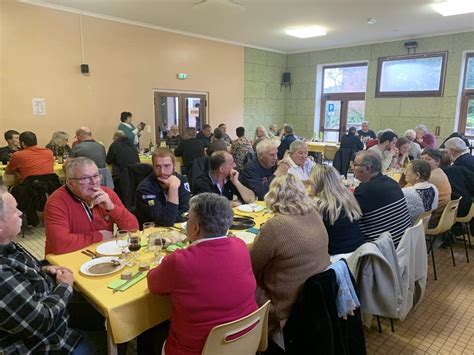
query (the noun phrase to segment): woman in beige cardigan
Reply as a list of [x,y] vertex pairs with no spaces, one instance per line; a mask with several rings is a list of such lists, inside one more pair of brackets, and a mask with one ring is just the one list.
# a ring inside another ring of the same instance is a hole
[[260,306],[269,299],[271,300],[269,319],[269,336],[281,330],[304,283],[310,277],[325,270],[330,263],[328,251],[328,236],[322,220],[311,199],[307,196],[303,183],[290,173],[276,178],[271,183],[269,192],[265,196],[266,205],[275,215],[263,225],[251,251],[251,257],[253,269],[257,282],[257,302]]

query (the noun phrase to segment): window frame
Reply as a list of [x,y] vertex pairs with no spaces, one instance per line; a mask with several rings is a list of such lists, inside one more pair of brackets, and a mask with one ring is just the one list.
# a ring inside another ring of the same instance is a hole
[[[448,51],[443,51],[439,52],[433,52],[414,54],[393,56],[379,57],[378,60],[376,83],[375,97],[391,97],[395,98],[406,97],[442,97],[444,94],[445,79],[446,75],[446,70],[448,55]],[[423,58],[432,58],[435,57],[441,57],[442,61],[440,79],[438,90],[410,91],[400,91],[380,92],[380,85],[383,63],[392,61],[409,60]]]
[[[467,111],[468,101],[474,99],[474,89],[466,89],[467,78],[468,62],[469,58],[474,58],[474,51],[466,54],[464,66],[463,77],[462,82],[461,103],[459,121],[458,127],[458,131],[465,134],[466,130],[467,120]],[[470,138],[474,136],[466,136]]]

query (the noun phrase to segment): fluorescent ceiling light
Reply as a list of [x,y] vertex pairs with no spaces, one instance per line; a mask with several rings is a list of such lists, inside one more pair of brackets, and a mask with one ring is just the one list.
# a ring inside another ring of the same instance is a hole
[[323,28],[316,26],[305,26],[307,27],[302,27],[284,30],[286,31],[284,32],[288,35],[300,38],[308,38],[327,35],[326,34],[326,30]]
[[443,16],[450,16],[470,13],[474,13],[474,0],[449,0],[449,1],[433,4],[432,5],[435,11],[439,13]]

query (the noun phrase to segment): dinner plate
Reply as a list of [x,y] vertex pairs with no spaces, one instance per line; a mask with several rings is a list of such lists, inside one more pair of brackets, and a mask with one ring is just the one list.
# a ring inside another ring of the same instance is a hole
[[255,226],[255,222],[251,219],[246,217],[236,217],[234,216],[233,222],[230,228],[232,230],[242,230],[250,228],[254,226]]
[[106,256],[112,256],[121,255],[122,253],[121,249],[117,246],[116,240],[112,240],[105,243],[101,244],[96,248],[96,252],[101,255]]
[[245,204],[237,206],[237,209],[242,212],[252,213],[255,212],[259,212],[263,210],[264,208],[265,207],[255,204]]
[[234,235],[245,242],[247,244],[251,244],[254,242],[256,235],[252,233],[244,231],[235,231],[231,233]]
[[[92,259],[88,261],[81,265],[80,272],[85,275],[94,277],[107,275],[112,274],[124,268],[126,264],[125,262],[121,260],[116,257],[109,256],[107,257],[103,257]],[[107,271],[99,272],[95,273],[90,269],[95,266],[100,264],[106,265]],[[112,266],[111,261],[116,260],[120,261],[120,265]]]

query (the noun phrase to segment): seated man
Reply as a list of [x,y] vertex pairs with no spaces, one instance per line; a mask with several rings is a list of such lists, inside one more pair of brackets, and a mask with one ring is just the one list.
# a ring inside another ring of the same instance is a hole
[[362,182],[355,190],[354,194],[362,211],[363,215],[359,222],[362,233],[367,241],[372,241],[378,238],[380,234],[387,231],[390,232],[395,246],[397,246],[406,229],[411,226],[409,213],[404,195],[398,183],[390,177],[386,176],[381,173],[381,162],[379,157],[376,153],[369,151],[361,151],[356,156],[354,163],[354,169],[355,177]]
[[361,124],[361,129],[357,131],[358,134],[362,143],[365,144],[370,140],[374,140],[378,138],[377,137],[374,131],[369,129],[369,122],[367,121],[363,121]]
[[19,139],[19,132],[18,132],[14,130],[9,130],[4,133],[4,137],[7,142],[7,146],[0,148],[0,162],[3,164],[7,164],[12,154],[19,150],[20,146]]
[[69,354],[93,354],[94,350],[89,343],[82,339],[80,333],[68,327],[68,314],[66,307],[73,294],[73,286],[74,278],[72,273],[69,269],[59,266],[48,266],[43,268],[32,258],[13,243],[14,238],[20,231],[21,223],[21,213],[16,207],[16,202],[12,195],[0,187],[0,272],[2,276],[0,280],[0,298],[2,305],[0,309],[0,353],[5,354],[46,354],[51,352]]
[[175,172],[175,158],[172,151],[168,148],[157,148],[152,155],[153,172],[140,183],[137,189],[137,194],[136,198],[137,204],[137,211],[140,217],[140,223],[152,221],[162,226],[171,226],[175,223],[183,221],[182,214],[188,211],[190,195],[190,188],[184,177]]
[[461,138],[457,137],[453,137],[446,141],[445,145],[446,149],[452,157],[454,166],[461,166],[466,168],[472,172],[474,172],[474,157],[469,153],[469,149]]
[[191,127],[186,129],[186,139],[182,140],[176,149],[175,148],[174,155],[177,157],[182,157],[183,162],[182,169],[182,174],[187,174],[191,169],[194,159],[206,156],[204,155],[204,145],[202,141],[196,138],[196,129]]
[[86,157],[92,160],[99,169],[106,168],[106,152],[104,146],[93,139],[92,134],[90,128],[86,127],[82,127],[76,130],[76,135],[77,143],[71,150],[68,156],[72,158],[79,157]]
[[349,149],[356,153],[359,151],[364,149],[364,145],[360,139],[360,137],[356,136],[356,127],[350,127],[347,134],[342,137],[341,140],[340,149]]
[[276,177],[287,173],[289,168],[287,161],[282,161],[277,165],[277,149],[273,141],[269,139],[263,139],[256,147],[257,159],[250,160],[244,167],[241,177],[241,182],[255,193],[259,200],[263,200],[266,193],[268,192],[271,181]]
[[[224,197],[209,193],[203,193],[192,198],[190,202],[189,219],[187,223],[187,234],[192,243],[187,249],[179,250],[165,257],[160,265],[150,271],[147,277],[150,293],[169,296],[173,305],[171,320],[171,326],[164,350],[168,354],[181,354],[196,355],[201,354],[208,335],[212,328],[220,324],[239,319],[251,313],[257,309],[255,297],[256,283],[247,248],[244,242],[238,238],[230,238],[225,235],[233,222],[233,213],[228,202]],[[158,338],[151,335],[152,343],[159,343]]]
[[378,144],[369,148],[369,151],[373,152],[377,154],[381,160],[382,167],[382,171],[388,170],[392,165],[395,166],[397,162],[397,158],[399,154],[398,150],[396,147],[398,136],[392,131],[385,131],[381,136]]
[[196,138],[202,142],[205,148],[209,147],[208,146],[211,142],[212,134],[212,130],[210,125],[209,124],[205,124],[204,126],[203,124],[202,130],[197,134]]
[[117,130],[114,136],[114,142],[111,144],[107,153],[106,160],[107,164],[112,164],[112,175],[114,180],[119,179],[120,175],[125,168],[130,164],[140,163],[138,151],[132,142],[128,138],[123,131]]
[[289,148],[292,142],[296,140],[293,129],[293,126],[287,124],[284,128],[284,137],[281,141],[281,143],[278,147],[278,159],[282,160],[285,154],[285,153]]
[[181,141],[181,138],[179,134],[179,130],[177,125],[172,125],[170,128],[168,135],[166,137],[166,146],[171,149],[176,149],[179,145]]
[[204,173],[196,178],[193,185],[193,194],[195,195],[206,192],[210,192],[218,194],[225,197],[230,201],[233,201],[234,194],[240,199],[232,204],[235,205],[240,204],[240,200],[246,203],[252,203],[255,199],[255,195],[253,191],[243,185],[238,179],[239,175],[238,171],[235,169],[236,165],[232,155],[225,151],[217,151],[212,154],[209,161],[210,171]]
[[69,160],[65,165],[66,184],[54,192],[48,199],[44,210],[46,240],[45,253],[61,254],[71,252],[85,247],[91,244],[112,238],[114,223],[118,224],[118,229],[131,230],[139,227],[136,217],[127,210],[113,190],[99,185],[101,177],[95,164],[91,159],[84,157]]
[[5,173],[10,174],[18,173],[22,182],[30,176],[34,176],[52,174],[54,173],[54,159],[52,151],[46,148],[39,147],[37,144],[37,138],[34,132],[27,131],[20,134],[19,139],[22,149],[22,150],[15,152],[12,156],[6,168]]

